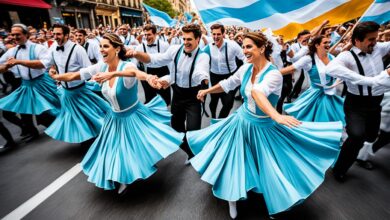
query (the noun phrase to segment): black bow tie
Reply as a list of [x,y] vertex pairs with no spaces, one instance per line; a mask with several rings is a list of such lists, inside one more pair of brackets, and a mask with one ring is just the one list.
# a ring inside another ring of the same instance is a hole
[[64,46],[57,46],[56,51],[62,50],[64,53]]
[[22,49],[26,49],[26,45],[19,45],[19,48]]
[[183,52],[186,56],[191,57],[192,55],[192,53],[188,53],[184,51]]
[[146,46],[151,47],[153,47],[157,45],[155,44],[149,44]]
[[366,56],[368,54],[364,52],[361,52],[357,55],[362,56]]

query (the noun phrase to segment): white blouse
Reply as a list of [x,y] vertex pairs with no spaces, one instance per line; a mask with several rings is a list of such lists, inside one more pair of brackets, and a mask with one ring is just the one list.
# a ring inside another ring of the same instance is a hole
[[[272,93],[280,96],[282,88],[283,82],[283,78],[280,72],[276,69],[270,71],[259,84],[258,82],[260,77],[268,68],[272,64],[269,61],[264,67],[264,68],[259,71],[255,78],[255,84],[252,84],[251,80],[248,81],[245,88],[245,95],[247,98],[249,110],[254,113],[256,112],[256,104],[251,94],[252,90],[254,90],[258,92],[262,92],[267,97]],[[226,93],[234,89],[241,84],[246,71],[250,68],[250,64],[244,64],[236,73],[227,79],[223,80],[219,83],[223,89]]]
[[[116,77],[114,83],[111,88],[109,85],[109,81],[104,82],[102,85],[102,93],[107,100],[108,100],[112,107],[114,111],[119,111],[121,110],[116,96],[116,89],[118,85],[118,83],[119,77]],[[107,65],[103,62],[100,62],[96,64],[80,70],[80,76],[82,80],[86,80],[91,78],[94,75],[102,71],[103,65]],[[125,87],[129,89],[130,88],[134,86],[137,81],[138,80],[134,77],[123,77],[123,82]],[[136,67],[133,63],[129,62],[127,63],[126,63],[122,70],[126,69],[127,68],[132,67],[136,68]],[[122,65],[123,61],[119,61],[117,68],[118,72],[121,65]],[[108,72],[107,66],[104,70],[104,72]]]

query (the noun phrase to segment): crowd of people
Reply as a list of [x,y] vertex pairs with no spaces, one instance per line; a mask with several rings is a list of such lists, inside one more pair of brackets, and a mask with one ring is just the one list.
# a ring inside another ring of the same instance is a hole
[[[56,23],[49,29],[38,29],[15,23],[10,30],[0,31],[0,79],[4,96],[0,101],[3,118],[21,128],[22,141],[29,143],[41,136],[33,120],[46,127],[45,133],[53,139],[69,143],[78,143],[90,147],[82,162],[82,170],[97,187],[109,190],[118,188],[118,193],[123,193],[127,186],[138,179],[148,179],[157,169],[155,164],[181,148],[189,156],[186,165],[191,164],[201,175],[201,179],[212,185],[213,195],[228,202],[230,217],[237,218],[236,202],[246,198],[249,191],[263,194],[271,217],[300,203],[313,193],[324,180],[326,171],[333,165],[332,172],[337,181],[345,182],[348,170],[356,160],[362,168],[373,169],[372,159],[379,149],[390,142],[390,28],[372,22],[348,23],[332,26],[325,21],[313,30],[301,30],[295,39],[285,42],[282,35],[275,35],[269,30],[250,30],[246,28],[214,24],[207,30],[199,21],[173,28],[159,28],[151,24],[133,28],[125,24],[115,28],[100,26],[96,29],[77,29]],[[7,141],[3,148],[12,148],[18,145],[4,124],[0,122],[0,133]],[[212,125],[202,129],[201,122],[210,110]],[[144,89],[145,101],[138,98],[138,80]],[[232,111],[234,101],[243,102],[237,110]],[[204,103],[209,93],[210,98],[209,107]],[[217,112],[219,100],[222,104],[221,110]]]

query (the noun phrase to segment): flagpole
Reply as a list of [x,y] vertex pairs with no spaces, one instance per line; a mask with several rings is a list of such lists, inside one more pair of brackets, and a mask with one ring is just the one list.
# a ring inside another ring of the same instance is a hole
[[334,53],[332,53],[335,49],[344,39],[347,35],[348,34],[352,32],[353,32],[353,31],[357,25],[361,20],[373,6],[375,2],[375,0],[372,3],[362,15],[359,19],[352,27],[352,29],[350,25],[347,30],[344,34],[339,40],[339,41],[330,48],[329,52],[333,54]]

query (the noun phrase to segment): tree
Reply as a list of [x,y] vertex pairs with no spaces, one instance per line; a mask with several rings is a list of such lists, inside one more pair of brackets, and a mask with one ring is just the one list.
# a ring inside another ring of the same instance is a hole
[[174,18],[179,13],[175,10],[174,10],[170,2],[167,1],[169,0],[144,0],[143,2],[148,5],[161,11],[163,11],[167,13],[170,17]]

